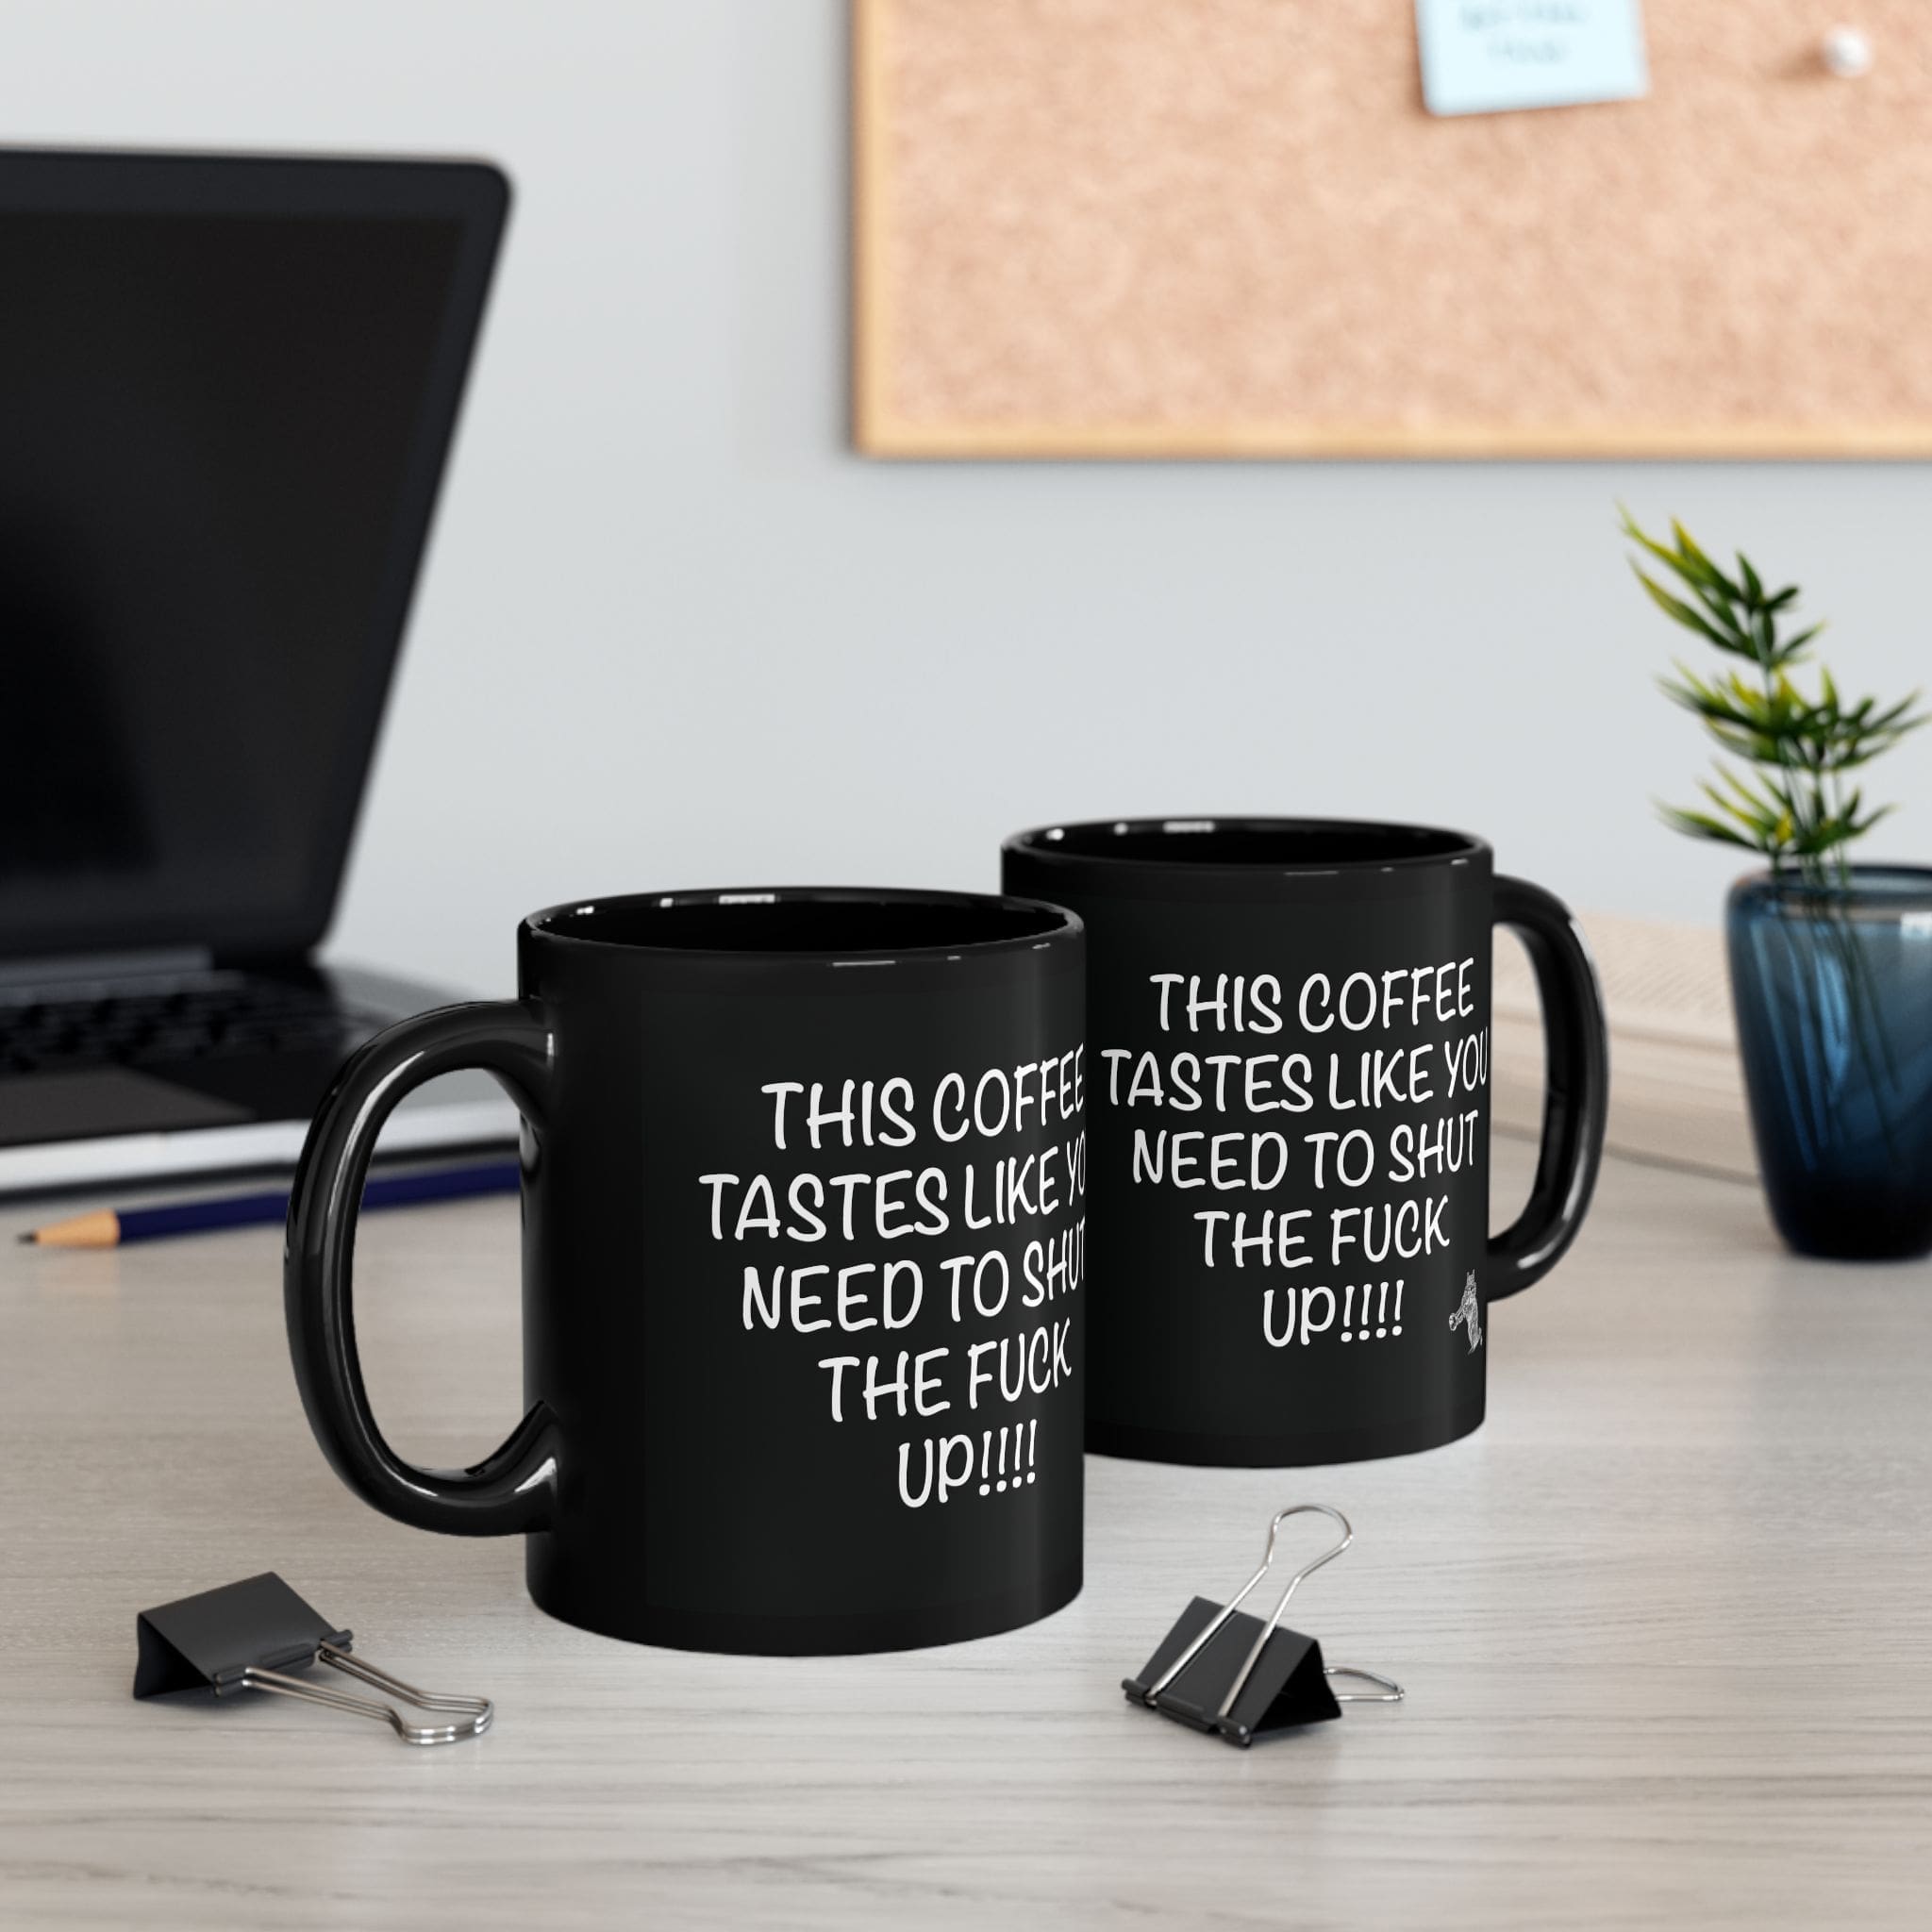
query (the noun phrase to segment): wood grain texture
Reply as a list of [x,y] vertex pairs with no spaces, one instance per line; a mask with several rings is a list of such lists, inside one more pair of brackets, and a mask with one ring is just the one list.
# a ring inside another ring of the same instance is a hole
[[1877,55],[1868,77],[1846,83],[1824,72],[1819,41],[1837,18],[1809,0],[1685,0],[1645,9],[1653,89],[1646,100],[1441,119],[1423,107],[1410,0],[854,0],[854,438],[864,452],[886,457],[1920,457],[1932,453],[1932,365],[1921,322],[1932,299],[1932,21],[1920,0],[1869,0],[1857,14]]
[[[276,1237],[250,1231],[92,1255],[0,1247],[0,1923],[11,1927],[794,1925],[1612,1927],[1922,1926],[1932,1875],[1932,1269],[1804,1265],[1777,1250],[1750,1188],[1612,1162],[1583,1241],[1551,1281],[1491,1314],[1491,1420],[1473,1439],[1428,1456],[1307,1473],[1190,1471],[1091,1459],[1089,1587],[1066,1612],[1009,1637],[875,1660],[731,1660],[626,1647],[550,1623],[525,1600],[516,1547],[417,1535],[370,1514],[337,1484],[306,1436],[282,1342]],[[1410,1698],[1241,1755],[1124,1706],[1117,1688],[1195,1590],[1220,1592],[1247,1574],[1271,1509],[1307,1496],[1353,1514],[1358,1546],[1307,1585],[1297,1608],[1331,1656],[1395,1673]],[[489,1447],[517,1409],[514,1206],[495,1201],[374,1217],[364,1225],[360,1314],[374,1399],[407,1453],[450,1463]],[[138,1607],[272,1566],[408,1678],[497,1698],[499,1727],[477,1744],[411,1752],[375,1725],[269,1698],[197,1709],[129,1699]],[[1499,1190],[1524,1184],[1524,1150],[1498,1142]]]

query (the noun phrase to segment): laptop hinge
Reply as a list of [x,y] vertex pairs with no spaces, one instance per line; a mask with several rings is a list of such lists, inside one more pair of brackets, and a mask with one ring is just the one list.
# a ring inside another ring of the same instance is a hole
[[22,986],[61,988],[77,983],[115,983],[156,976],[173,976],[208,971],[213,965],[213,956],[208,948],[188,947],[0,960],[0,990],[11,990]]

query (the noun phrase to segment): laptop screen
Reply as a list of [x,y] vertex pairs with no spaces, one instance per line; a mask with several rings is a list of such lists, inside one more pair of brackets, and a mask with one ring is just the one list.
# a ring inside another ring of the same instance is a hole
[[477,318],[495,225],[478,257],[474,178],[438,207],[422,175],[478,175],[487,171],[386,164],[98,160],[74,192],[8,193],[9,167],[60,158],[0,156],[0,952],[15,956],[196,943],[235,954],[303,948],[319,937],[333,900]]

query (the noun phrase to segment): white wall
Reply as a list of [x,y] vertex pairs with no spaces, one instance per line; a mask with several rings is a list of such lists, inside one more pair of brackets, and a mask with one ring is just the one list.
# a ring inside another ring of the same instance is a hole
[[[1654,824],[1649,795],[1684,791],[1702,756],[1694,729],[1650,688],[1674,645],[1627,576],[1613,525],[1619,496],[1647,520],[1680,513],[1709,545],[1740,544],[1832,618],[1841,682],[1892,692],[1923,675],[1932,483],[1924,467],[874,465],[845,449],[843,0],[0,0],[0,132],[10,141],[479,153],[503,161],[519,187],[508,247],[334,944],[488,990],[508,987],[515,917],[559,897],[632,888],[818,880],[991,886],[1003,831],[1055,815],[1243,809],[1423,817],[1489,833],[1503,861],[1590,908],[1708,919],[1732,863]],[[1878,841],[1895,857],[1932,845],[1932,733],[1880,775],[1910,806]]]

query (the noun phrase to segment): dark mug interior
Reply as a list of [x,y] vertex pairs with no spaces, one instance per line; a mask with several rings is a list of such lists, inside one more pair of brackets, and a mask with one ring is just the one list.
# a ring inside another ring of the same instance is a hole
[[1058,907],[1016,898],[908,890],[835,888],[788,888],[634,895],[561,906],[532,915],[525,924],[535,935],[600,946],[695,953],[823,956],[830,958],[929,952],[942,954],[1048,938],[1069,931],[1074,922]]
[[1385,867],[1472,857],[1484,849],[1482,841],[1456,831],[1398,824],[1340,820],[1231,817],[1201,817],[1098,821],[1045,826],[1016,835],[1008,847],[1045,858],[1059,858],[1137,864],[1316,872],[1349,867]]

